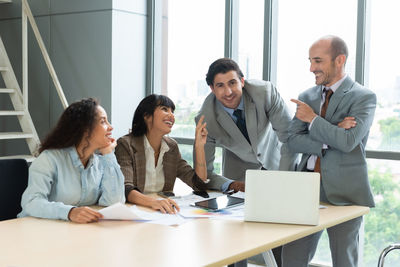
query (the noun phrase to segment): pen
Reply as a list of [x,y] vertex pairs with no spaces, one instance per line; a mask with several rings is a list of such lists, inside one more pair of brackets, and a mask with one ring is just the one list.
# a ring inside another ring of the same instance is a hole
[[175,205],[173,203],[172,207],[174,211],[177,211],[175,212],[176,214],[179,213],[179,211]]

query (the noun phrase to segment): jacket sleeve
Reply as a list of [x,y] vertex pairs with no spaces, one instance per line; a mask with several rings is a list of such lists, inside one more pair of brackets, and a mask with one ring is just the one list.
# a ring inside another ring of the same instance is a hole
[[280,159],[279,170],[294,170],[295,163],[298,155],[294,151],[290,151],[287,143],[288,141],[289,133],[288,131],[291,120],[287,106],[277,90],[271,83],[269,83],[270,87],[269,94],[267,94],[267,99],[265,107],[265,111],[271,123],[272,127],[276,134],[279,140],[282,144],[280,152],[281,156]]
[[332,124],[319,116],[315,119],[310,130],[310,137],[317,142],[322,142],[340,151],[347,153],[353,150],[356,146],[360,144],[362,140],[368,133],[373,121],[376,105],[376,95],[372,93],[364,94],[362,96],[355,98],[355,103],[353,103],[347,116],[355,117],[357,123],[355,127],[347,130]]
[[308,124],[301,121],[295,117],[294,117],[290,124],[289,130],[288,147],[292,152],[307,154],[312,154],[322,156],[322,149],[323,143],[312,139],[309,133]]
[[130,154],[129,143],[124,139],[120,138],[117,142],[117,145],[115,149],[115,154],[119,165],[124,177],[125,193],[126,200],[128,195],[131,190],[139,190],[137,187],[137,180],[135,166],[135,157],[131,152]]

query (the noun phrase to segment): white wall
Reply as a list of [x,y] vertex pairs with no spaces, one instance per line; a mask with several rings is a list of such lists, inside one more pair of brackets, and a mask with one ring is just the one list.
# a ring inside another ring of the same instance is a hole
[[[146,47],[146,0],[30,0],[29,3],[69,104],[84,97],[97,97],[106,110],[114,128],[114,136],[118,137],[127,133],[130,127],[133,113],[139,101],[144,97],[145,91]],[[29,108],[40,138],[43,139],[47,132],[54,126],[62,111],[61,104],[29,25]],[[16,74],[21,86],[21,0],[13,0],[12,4],[0,4],[0,35],[4,42]],[[24,140],[12,141],[0,141],[0,155],[29,153]],[[17,131],[19,127],[16,118],[0,118],[0,131]],[[0,97],[0,110],[12,108],[7,95]],[[0,87],[2,82],[0,77]]]

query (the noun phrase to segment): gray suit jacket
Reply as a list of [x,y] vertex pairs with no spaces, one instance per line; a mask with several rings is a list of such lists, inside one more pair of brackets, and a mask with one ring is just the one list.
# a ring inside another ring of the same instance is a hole
[[[246,125],[251,144],[251,146],[242,134],[229,114],[224,110],[222,104],[218,101],[213,93],[210,93],[205,100],[195,120],[197,123],[201,115],[205,116],[205,121],[207,124],[208,135],[205,150],[209,181],[208,186],[211,189],[220,190],[223,183],[231,179],[244,181],[246,169],[261,169],[261,167],[273,170],[293,170],[296,154],[290,152],[286,144],[280,145],[288,140],[288,129],[291,119],[286,105],[274,86],[270,82],[254,80],[246,80],[243,90],[244,105]],[[215,146],[221,146],[223,149],[224,157],[222,169],[223,176],[214,173]]]
[[[374,202],[368,179],[367,165],[365,157],[365,147],[373,120],[376,106],[376,94],[355,82],[348,76],[332,96],[326,114],[325,119],[319,116],[315,119],[310,130],[307,129],[309,125],[295,118],[291,122],[289,139],[288,144],[291,151],[303,154],[298,170],[302,171],[306,169],[308,157],[313,154],[321,157],[321,168],[322,184],[329,202],[338,205],[349,205],[354,204],[374,207]],[[315,86],[300,94],[299,99],[310,106],[319,115],[321,99],[321,86]],[[336,125],[349,115],[356,118],[357,123],[356,127],[346,130]],[[322,155],[322,144],[327,144],[330,148]]]

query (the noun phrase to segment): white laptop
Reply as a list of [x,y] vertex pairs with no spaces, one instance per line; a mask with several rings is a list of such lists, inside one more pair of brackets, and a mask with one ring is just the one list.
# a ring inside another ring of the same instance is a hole
[[319,224],[319,204],[320,182],[320,178],[319,173],[307,172],[274,171],[258,170],[247,170],[245,184],[245,221],[281,223],[315,225]]

